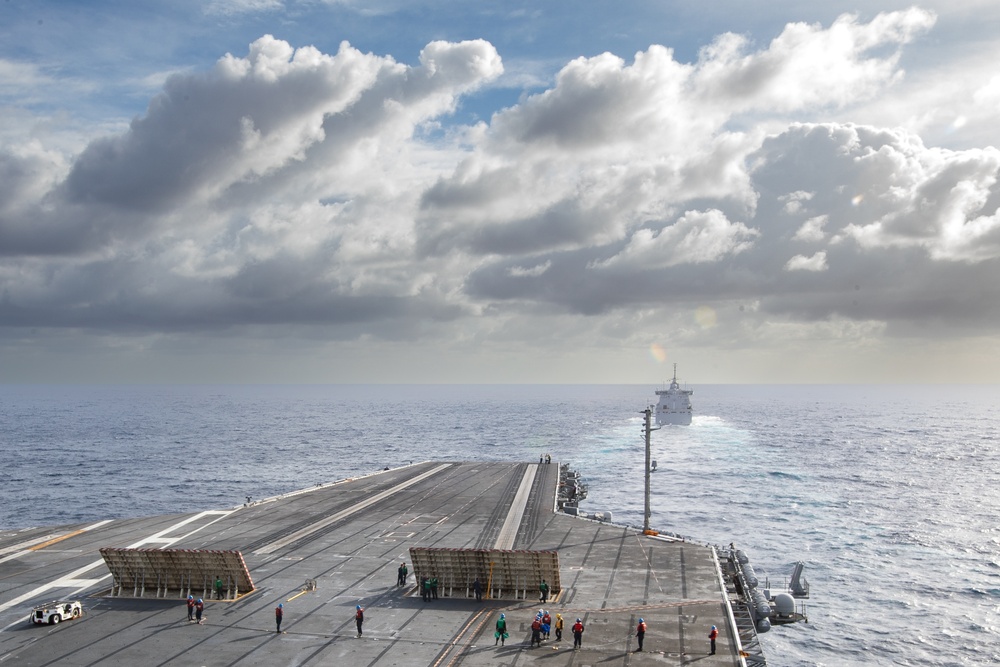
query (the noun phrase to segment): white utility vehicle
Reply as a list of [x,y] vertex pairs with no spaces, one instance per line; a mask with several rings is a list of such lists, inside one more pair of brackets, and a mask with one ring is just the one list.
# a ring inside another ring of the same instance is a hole
[[82,604],[76,600],[61,600],[47,603],[34,608],[30,617],[30,621],[35,624],[56,624],[64,620],[76,619],[82,615]]

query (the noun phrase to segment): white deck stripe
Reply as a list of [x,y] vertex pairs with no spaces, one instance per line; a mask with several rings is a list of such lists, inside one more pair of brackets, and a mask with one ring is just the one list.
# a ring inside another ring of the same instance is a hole
[[[18,558],[33,553],[30,549],[25,549],[14,553],[0,558],[0,563],[6,562],[6,561]],[[30,546],[41,543],[47,540],[40,540],[36,541],[31,541]],[[57,536],[49,536],[49,540]]]
[[[0,559],[0,563],[16,558],[21,557],[30,553],[30,547],[61,537],[64,534],[49,534],[1,549],[0,550],[0,556],[5,556]],[[85,532],[112,522],[114,520],[104,520],[80,529],[80,532]]]
[[[106,566],[103,558],[63,576],[58,579],[38,587],[4,603],[0,603],[0,612],[37,597],[50,590],[61,588],[70,588],[75,590],[72,596],[78,595],[85,590],[110,577],[110,573],[95,579],[81,579],[81,575],[99,567]],[[228,511],[205,511],[185,519],[154,535],[132,544],[127,548],[137,548],[153,540],[159,543],[164,541],[161,536],[206,516],[218,516],[215,519],[195,529],[184,535],[169,539],[165,544],[172,544],[193,534],[220,520],[235,510]],[[88,528],[94,528],[106,522],[102,522]]]
[[[62,533],[54,533],[37,537],[8,547],[0,549],[0,555],[5,555],[14,552],[19,552],[17,555],[26,551],[29,547],[49,541],[62,536]],[[7,560],[10,558],[8,557],[0,561]]]
[[91,525],[87,526],[82,529],[84,532],[92,530],[105,525],[113,522],[113,519],[107,519],[109,520],[104,520]]
[[530,491],[538,468],[538,464],[529,464],[522,478],[521,483],[502,527],[494,548],[508,550],[513,548],[519,526],[523,516]]
[[266,555],[303,538],[329,525],[361,510],[377,502],[425,479],[451,466],[451,464],[442,464],[424,473],[360,502],[353,507],[330,516],[323,520],[309,526],[286,537],[264,546],[255,551],[255,555]]

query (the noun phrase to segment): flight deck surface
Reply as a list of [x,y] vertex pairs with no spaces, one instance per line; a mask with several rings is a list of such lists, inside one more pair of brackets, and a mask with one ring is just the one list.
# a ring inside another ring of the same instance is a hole
[[[432,666],[541,664],[554,665],[740,665],[725,619],[725,594],[712,549],[701,545],[646,536],[635,529],[575,517],[554,511],[559,465],[503,462],[425,462],[308,489],[240,507],[187,514],[117,520],[72,526],[0,531],[0,665],[34,666],[187,665],[428,665]],[[184,599],[108,597],[113,580],[98,551],[102,547],[240,550],[257,588],[231,602],[205,599],[204,624],[189,623]],[[398,566],[410,562],[410,547],[558,551],[561,590],[544,604],[535,597],[474,600],[465,588],[440,591],[437,600],[423,601],[411,571],[405,586],[396,586]],[[34,604],[57,599],[81,599],[85,612],[80,619],[49,626],[30,625],[27,618]],[[561,643],[553,630],[540,647],[529,647],[531,621],[541,608],[566,619]],[[500,613],[506,613],[509,636],[504,646],[495,646],[494,625]],[[585,625],[582,648],[574,651],[571,627],[578,617]],[[638,652],[634,630],[641,616],[648,626],[643,652]],[[707,635],[712,624],[719,627],[718,654],[709,656]],[[363,637],[356,636],[355,605],[365,608]],[[275,632],[274,608],[283,603],[282,633]]]

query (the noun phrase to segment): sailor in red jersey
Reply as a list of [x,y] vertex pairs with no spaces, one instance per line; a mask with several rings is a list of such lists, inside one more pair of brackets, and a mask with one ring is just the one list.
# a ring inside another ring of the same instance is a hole
[[638,618],[638,624],[636,630],[636,635],[637,639],[638,647],[637,651],[643,651],[643,645],[644,637],[647,627],[645,622],[643,618]]
[[575,624],[571,627],[574,637],[574,649],[578,648],[582,648],[582,635],[584,631],[584,626],[581,619],[577,617]]

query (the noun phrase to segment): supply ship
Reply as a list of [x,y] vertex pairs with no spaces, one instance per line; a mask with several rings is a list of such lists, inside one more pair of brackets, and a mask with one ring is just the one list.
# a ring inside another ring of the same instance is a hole
[[677,365],[674,364],[674,375],[669,387],[655,391],[658,399],[654,412],[657,425],[690,425],[692,421],[692,410],[691,397],[693,390],[682,389],[677,379]]

